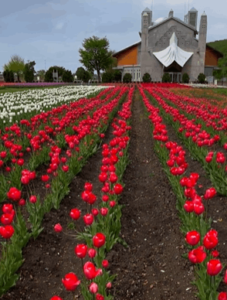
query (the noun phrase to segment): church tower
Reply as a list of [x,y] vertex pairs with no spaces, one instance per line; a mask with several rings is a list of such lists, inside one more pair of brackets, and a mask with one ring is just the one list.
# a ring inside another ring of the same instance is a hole
[[205,60],[206,46],[207,28],[207,16],[204,11],[204,13],[201,16],[199,32],[199,36],[198,47],[200,57],[200,61],[199,65],[201,66],[201,73],[204,73],[204,66]]

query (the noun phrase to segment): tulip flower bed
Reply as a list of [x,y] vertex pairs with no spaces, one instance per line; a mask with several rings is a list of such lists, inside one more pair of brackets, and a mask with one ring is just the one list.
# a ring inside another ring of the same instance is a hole
[[[214,101],[208,103],[203,99],[182,98],[169,91],[173,87],[183,90],[192,88],[170,84],[142,84],[128,88],[122,85],[105,89],[92,99],[81,99],[74,103],[65,104],[4,129],[0,155],[4,165],[0,173],[4,187],[0,234],[7,240],[2,244],[0,266],[0,289],[3,299],[37,299],[57,300],[86,299],[105,300],[150,299],[191,300],[196,299],[207,300],[227,300],[226,286],[227,276],[225,269],[227,261],[226,241],[227,227],[225,198],[221,197],[226,194],[225,153],[225,110]],[[11,154],[8,142],[16,149]],[[97,147],[102,140],[102,147]],[[112,126],[108,126],[112,119]]]
[[[72,135],[69,141],[70,135],[64,135],[69,148],[64,149],[66,154],[69,158],[62,156],[62,150],[56,145],[52,144],[49,148],[51,158],[51,162],[48,169],[54,176],[51,182],[49,175],[43,175],[41,178],[43,182],[50,182],[46,187],[51,187],[51,192],[43,195],[45,198],[41,202],[39,192],[40,186],[35,187],[31,186],[23,191],[14,186],[10,188],[7,193],[7,198],[13,202],[16,202],[25,209],[18,209],[15,215],[15,207],[8,203],[3,205],[3,213],[1,221],[5,226],[2,226],[0,234],[5,239],[11,239],[11,242],[3,244],[0,275],[0,288],[1,294],[14,284],[19,275],[13,274],[23,262],[21,250],[26,244],[31,237],[36,238],[42,230],[42,221],[44,214],[48,212],[53,207],[58,208],[61,200],[69,191],[68,186],[75,174],[77,174],[85,163],[88,157],[96,151],[99,140],[116,111],[118,106],[123,99],[122,97],[128,88],[122,88],[118,96],[112,100],[99,100],[97,105],[97,101],[92,102],[98,107],[90,116],[78,123],[78,135]],[[36,173],[23,169],[20,166],[11,172],[15,178],[16,182],[25,186],[29,184],[29,182],[35,178]],[[29,198],[27,202],[21,198],[23,194],[24,199]],[[25,218],[28,217],[28,224]],[[22,177],[20,179],[20,173],[22,173]],[[36,190],[37,194],[33,195]],[[15,220],[11,226],[15,216]]]
[[65,86],[56,88],[39,90],[31,90],[19,92],[11,93],[5,93],[0,94],[0,129],[2,130],[4,127],[16,122],[18,122],[22,119],[27,119],[41,111],[47,111],[53,107],[57,107],[65,103],[69,103],[85,97],[91,94],[97,93],[106,87],[98,86]]

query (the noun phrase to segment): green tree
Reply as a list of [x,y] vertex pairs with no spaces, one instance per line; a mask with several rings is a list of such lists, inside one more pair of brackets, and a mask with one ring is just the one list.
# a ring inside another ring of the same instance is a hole
[[199,83],[205,83],[205,77],[206,79],[205,74],[201,73],[198,75],[198,79]]
[[98,80],[100,83],[100,72],[101,70],[105,70],[110,66],[113,64],[113,60],[111,51],[108,50],[109,46],[109,41],[105,38],[99,38],[95,36],[83,40],[82,48],[79,49],[80,58],[80,62],[86,67],[88,71],[92,72],[97,71]]
[[63,73],[65,70],[65,68],[57,66],[53,66],[51,67],[47,70],[47,71],[45,75],[45,82],[53,82],[53,70],[58,71],[58,75],[59,77],[63,75]]
[[123,82],[126,83],[130,83],[132,79],[132,75],[130,73],[126,73],[123,77]]
[[113,75],[112,72],[104,72],[102,75],[102,82],[105,83],[111,83],[113,79]]
[[44,81],[45,77],[45,72],[46,74],[45,70],[40,70],[36,72],[36,75],[39,76],[41,81]]
[[4,81],[7,82],[14,82],[14,73],[12,71],[6,70],[3,72]]
[[85,82],[86,82],[90,81],[88,80],[92,78],[92,74],[88,71],[83,68],[84,67],[78,67],[76,73],[77,79],[81,80]]
[[120,70],[114,70],[113,75],[113,80],[117,82],[120,82],[121,80],[122,74]]
[[20,81],[20,75],[22,75],[25,67],[24,59],[17,55],[13,55],[8,63],[4,65],[4,70],[7,70],[12,71],[12,72],[17,74],[18,82]]
[[171,77],[169,73],[164,73],[162,78],[162,82],[166,83],[171,82]]
[[74,79],[71,71],[69,70],[65,70],[62,75],[62,81],[65,82],[73,82]]
[[151,82],[151,77],[149,73],[145,73],[143,76],[143,82],[147,83]]
[[34,67],[36,63],[34,62],[36,61],[31,61],[33,62],[29,62],[25,64],[25,67],[23,72],[25,81],[28,82],[33,82],[34,80],[34,75],[35,71]]
[[188,73],[184,73],[182,76],[182,82],[185,83],[189,83],[189,81],[190,77],[189,77]]

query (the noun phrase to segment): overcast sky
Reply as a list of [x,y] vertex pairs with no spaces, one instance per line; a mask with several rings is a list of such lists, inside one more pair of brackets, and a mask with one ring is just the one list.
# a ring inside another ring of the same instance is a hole
[[62,66],[74,72],[80,66],[78,50],[81,46],[84,39],[94,35],[101,38],[106,36],[110,43],[110,49],[118,51],[140,40],[138,32],[140,31],[141,21],[141,13],[146,7],[153,8],[153,20],[167,16],[172,7],[175,16],[183,20],[184,12],[194,6],[198,11],[199,17],[205,11],[208,17],[208,29],[207,42],[227,38],[226,27],[227,29],[227,4],[226,0],[186,0],[188,1],[179,0],[94,0],[6,0],[0,9],[0,71],[3,71],[3,65],[8,62],[12,55],[17,54],[24,58],[25,62],[36,60],[35,70],[46,69],[54,65]]

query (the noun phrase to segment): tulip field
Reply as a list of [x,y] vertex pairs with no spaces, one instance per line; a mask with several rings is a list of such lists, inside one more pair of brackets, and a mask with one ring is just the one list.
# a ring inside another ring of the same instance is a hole
[[0,199],[1,205],[0,224],[0,299],[9,300],[83,300],[160,300],[164,299],[179,300],[227,300],[227,252],[226,248],[227,238],[227,164],[226,160],[227,140],[227,121],[226,96],[211,90],[204,95],[204,90],[177,84],[118,84],[111,86],[67,86],[36,91],[32,90],[0,94]]

